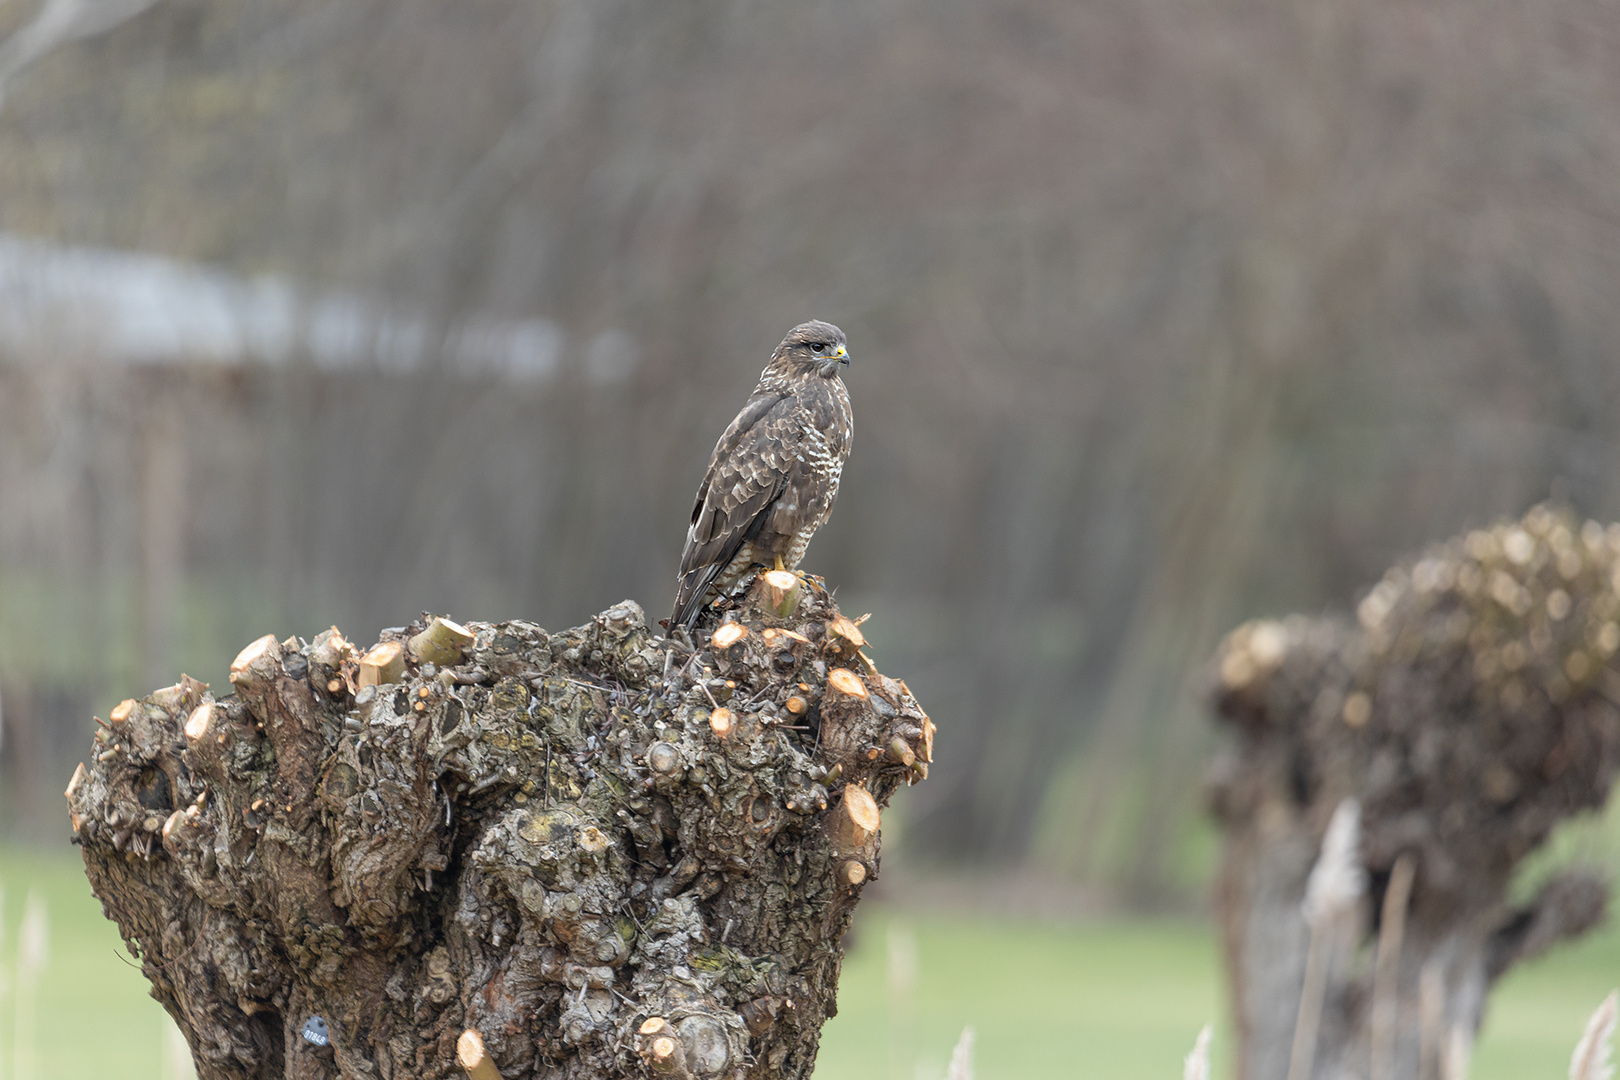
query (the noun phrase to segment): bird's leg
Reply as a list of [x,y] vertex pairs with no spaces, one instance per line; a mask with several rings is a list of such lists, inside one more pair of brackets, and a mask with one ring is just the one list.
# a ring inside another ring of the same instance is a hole
[[780,572],[785,569],[782,558],[780,554],[776,554],[774,557],[774,572]]

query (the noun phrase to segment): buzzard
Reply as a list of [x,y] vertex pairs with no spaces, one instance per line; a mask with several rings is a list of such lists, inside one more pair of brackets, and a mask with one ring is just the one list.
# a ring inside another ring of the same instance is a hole
[[801,560],[812,535],[829,517],[852,441],[853,425],[849,396],[838,371],[850,362],[844,332],[829,323],[812,320],[791,330],[774,352],[750,398],[719,439],[697,493],[678,575],[679,587],[669,628],[692,627],[705,604],[737,587],[757,567],[793,570]]

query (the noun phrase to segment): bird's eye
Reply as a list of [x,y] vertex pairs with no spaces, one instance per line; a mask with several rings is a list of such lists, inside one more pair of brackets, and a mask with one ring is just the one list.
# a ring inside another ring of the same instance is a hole
[[822,353],[826,351],[828,347],[826,343],[822,342],[815,342],[810,345],[811,350],[816,353]]

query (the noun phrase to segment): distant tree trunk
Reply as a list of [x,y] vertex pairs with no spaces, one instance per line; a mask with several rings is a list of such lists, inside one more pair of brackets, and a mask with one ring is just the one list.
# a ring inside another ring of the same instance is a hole
[[1372,884],[1351,934],[1318,942],[1326,975],[1321,1023],[1307,1058],[1310,1077],[1400,1080],[1462,1075],[1491,984],[1512,965],[1598,923],[1608,900],[1603,877],[1572,869],[1550,879],[1528,907],[1511,907],[1506,894],[1515,868],[1563,818],[1604,803],[1620,759],[1620,592],[1620,531],[1540,507],[1519,522],[1469,534],[1391,570],[1358,607],[1359,627],[1324,618],[1249,623],[1230,634],[1219,655],[1218,710],[1240,739],[1234,753],[1218,764],[1210,793],[1227,835],[1216,895],[1239,1034],[1239,1075],[1246,1080],[1284,1080],[1289,1064],[1310,942],[1301,902],[1328,820],[1343,798],[1356,797],[1362,810],[1359,856]]
[[751,596],[692,647],[650,633],[640,608],[628,600],[581,627],[552,635],[527,622],[457,625],[425,618],[362,654],[332,630],[307,643],[266,637],[246,648],[231,669],[236,695],[217,698],[193,679],[120,705],[68,788],[72,819],[92,887],[191,1045],[201,1078],[474,1077],[807,1077],[825,1018],[833,1014],[842,940],[863,885],[878,872],[880,809],[899,785],[926,777],[934,729],[903,683],[883,677],[859,651],[863,638],[824,594],[808,591],[789,617],[768,616]]

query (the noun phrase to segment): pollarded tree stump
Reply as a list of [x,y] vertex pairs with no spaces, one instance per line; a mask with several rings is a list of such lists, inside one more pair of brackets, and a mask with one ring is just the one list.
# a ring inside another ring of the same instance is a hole
[[480,1077],[808,1077],[834,1000],[843,938],[863,885],[878,872],[879,810],[898,786],[926,776],[933,727],[904,684],[878,674],[826,594],[807,589],[795,613],[783,619],[750,598],[691,646],[651,634],[637,605],[626,601],[581,627],[553,635],[527,622],[459,625],[426,618],[362,652],[331,630],[309,643],[267,637],[246,648],[232,668],[233,697],[191,679],[118,707],[68,789],[71,817],[92,887],[191,1045],[201,1078],[441,1077],[467,1069]]
[[1329,819],[1342,800],[1354,796],[1361,807],[1359,856],[1371,885],[1349,945],[1329,952],[1321,1026],[1306,1061],[1317,1080],[1347,1077],[1398,1080],[1460,1074],[1492,984],[1509,966],[1599,922],[1608,897],[1603,877],[1576,869],[1552,878],[1528,907],[1513,907],[1507,894],[1515,869],[1563,818],[1604,804],[1620,761],[1620,530],[1537,507],[1521,521],[1467,534],[1392,569],[1360,604],[1357,623],[1300,617],[1250,623],[1233,632],[1221,647],[1216,707],[1239,741],[1217,768],[1210,793],[1226,839],[1216,895],[1238,1028],[1238,1075],[1248,1080],[1285,1080],[1311,936],[1300,904]]

